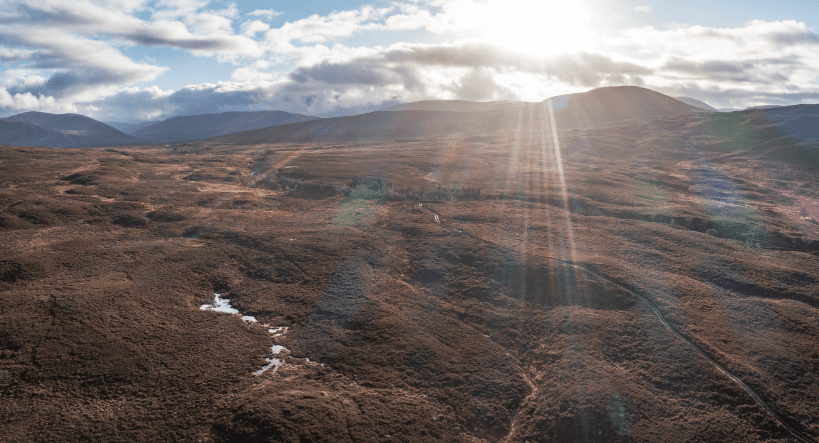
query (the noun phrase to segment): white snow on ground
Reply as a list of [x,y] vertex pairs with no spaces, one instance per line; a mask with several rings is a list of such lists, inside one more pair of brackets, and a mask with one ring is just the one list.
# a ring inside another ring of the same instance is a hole
[[[279,366],[283,364],[283,361],[277,358],[267,358],[265,359],[269,364],[254,373],[255,375],[259,375],[274,367],[273,373],[275,373]],[[279,345],[273,345],[271,348],[272,354],[277,355],[283,352],[289,352],[289,350],[283,346]]]
[[[230,299],[223,299],[219,293],[214,293],[214,303],[201,305],[199,309],[234,315],[239,313],[239,311],[230,305]],[[240,318],[248,324],[258,322],[254,316],[243,316]]]
[[283,351],[290,352],[286,347],[279,345],[273,345],[271,348],[273,354],[278,354],[282,352]]
[[205,304],[201,305],[200,309],[205,310],[229,314],[233,315],[240,312],[236,309],[231,307],[228,299],[222,299],[220,293],[214,293],[214,302],[211,304]]
[[269,362],[269,364],[254,373],[256,375],[260,375],[265,372],[272,367],[275,367],[273,372],[275,375],[275,373],[278,368],[282,363],[282,361],[278,359],[274,358],[268,358],[265,360]]
[[[214,301],[209,304],[204,304],[200,306],[201,310],[211,311],[221,313],[233,315],[240,314],[238,310],[230,306],[230,299],[221,298],[221,294],[214,292]],[[270,357],[265,359],[269,364],[254,373],[255,375],[259,375],[274,367],[273,374],[283,363],[283,359],[275,358]],[[284,335],[287,331],[289,327],[274,327],[264,324],[263,326],[268,328],[268,333],[278,337]],[[289,354],[290,350],[281,345],[272,345],[271,350],[273,355],[278,355],[284,352]],[[257,323],[257,319],[253,316],[248,316],[242,315],[241,319],[249,325],[252,323]],[[304,360],[309,362],[309,358]]]

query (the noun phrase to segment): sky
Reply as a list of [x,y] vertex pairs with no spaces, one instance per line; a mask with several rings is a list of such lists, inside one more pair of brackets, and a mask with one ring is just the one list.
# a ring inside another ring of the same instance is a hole
[[83,114],[102,121],[135,123],[185,115],[233,111],[277,110],[324,117],[357,114],[396,104],[431,99],[543,101],[549,97],[607,86],[638,85],[669,95],[695,98],[720,109],[819,102],[819,5],[816,1],[584,0],[340,0],[336,1],[170,0],[6,0],[0,2],[0,118],[28,111]]

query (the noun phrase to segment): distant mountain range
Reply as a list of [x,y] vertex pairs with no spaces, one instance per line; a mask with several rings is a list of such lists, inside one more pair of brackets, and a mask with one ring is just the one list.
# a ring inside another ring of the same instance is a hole
[[77,114],[63,114],[59,115],[39,112],[27,112],[0,120],[3,124],[0,133],[0,143],[12,145],[44,146],[76,148],[81,147],[110,146],[142,143],[141,141],[110,126],[88,117]]
[[160,121],[146,121],[148,122],[133,123],[111,122],[102,122],[108,125],[127,134],[132,135],[136,131],[140,130],[144,128],[162,122]]
[[56,131],[52,131],[30,123],[10,121],[5,119],[0,119],[0,144],[6,145],[25,146],[66,147],[79,147],[83,146],[81,137],[66,135]]
[[686,97],[673,97],[677,100],[687,104],[693,106],[710,111],[717,111],[719,110],[701,101],[692,98]]
[[[345,117],[321,118],[279,111],[233,112],[176,117],[158,122],[128,123],[112,122],[108,124],[77,114],[51,114],[39,112],[27,112],[0,120],[0,145],[65,147],[69,148],[134,145],[208,139],[220,143],[245,144],[287,142],[312,143],[405,139],[423,137],[439,137],[457,134],[485,135],[492,134],[519,137],[526,131],[542,131],[552,124],[550,112],[554,114],[554,124],[561,130],[576,128],[598,127],[621,121],[717,113],[714,108],[700,101],[686,97],[672,97],[641,87],[624,86],[599,88],[587,92],[553,97],[542,102],[499,101],[489,102],[474,102],[458,100],[430,100],[392,106],[372,113]],[[819,105],[799,105],[790,107],[767,106],[741,111],[756,124],[775,125],[783,134],[806,138],[819,138]]]
[[145,141],[153,143],[162,143],[201,139],[238,132],[298,122],[317,120],[318,117],[289,113],[281,111],[259,111],[255,112],[233,112],[175,117],[154,124],[139,127],[136,125],[127,131],[131,135]]
[[459,101],[426,101],[390,107],[385,110],[354,116],[330,118],[242,132],[216,137],[210,140],[224,143],[247,144],[270,142],[341,142],[398,139],[445,136],[455,134],[483,134],[513,132],[521,125],[520,131],[538,130],[548,124],[548,104],[552,105],[557,126],[562,129],[596,126],[600,126],[623,120],[664,117],[709,112],[648,89],[636,87],[606,87],[583,93],[554,97],[543,102],[491,102],[479,103]]
[[[402,111],[413,110],[432,111],[463,112],[478,112],[503,109],[511,109],[523,105],[530,104],[532,102],[508,101],[475,102],[460,100],[426,100],[412,103],[395,105],[381,109],[384,111]],[[709,111],[717,111],[717,109],[701,101],[692,98],[684,97],[672,97],[685,104]],[[558,102],[576,94],[570,94],[561,96],[553,97],[552,100]]]
[[460,100],[426,100],[412,103],[394,105],[381,110],[384,111],[424,111],[447,112],[477,112],[511,108],[522,105],[527,104],[527,102],[513,101],[504,101],[476,102]]
[[764,106],[748,109],[743,112],[749,120],[751,119],[772,124],[776,126],[779,131],[785,135],[806,139],[819,139],[819,104],[801,104],[792,106]]
[[0,144],[22,146],[33,146],[71,148],[134,145],[157,143],[164,143],[207,138],[242,131],[284,124],[319,119],[315,117],[278,111],[259,111],[257,112],[233,112],[176,117],[156,122],[146,122],[134,124],[113,122],[107,124],[79,114],[54,114],[39,112],[28,112],[5,118],[0,120]]

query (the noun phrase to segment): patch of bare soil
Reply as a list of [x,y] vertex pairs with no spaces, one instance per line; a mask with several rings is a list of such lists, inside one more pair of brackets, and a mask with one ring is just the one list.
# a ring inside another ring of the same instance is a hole
[[[531,114],[519,133],[478,139],[434,138],[344,146],[179,144],[166,148],[67,150],[0,146],[0,412],[6,441],[402,441],[406,442],[687,441],[795,441],[819,438],[819,274],[815,217],[817,178],[792,162],[761,157],[756,152],[730,156],[695,125],[669,119],[662,128],[626,126],[560,134],[560,148]],[[467,201],[402,201],[402,196],[439,189],[481,189]],[[200,309],[212,300],[220,292],[238,316]],[[726,372],[740,379],[770,407],[769,412]],[[274,357],[280,366],[256,375]]]

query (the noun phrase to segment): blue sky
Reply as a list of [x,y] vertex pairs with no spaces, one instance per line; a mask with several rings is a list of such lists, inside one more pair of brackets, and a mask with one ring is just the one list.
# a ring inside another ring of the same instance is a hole
[[271,109],[321,116],[345,115],[371,111],[396,103],[428,99],[511,100],[540,101],[548,97],[614,85],[641,85],[670,95],[693,97],[720,108],[819,102],[819,6],[807,1],[715,1],[489,0],[261,1],[245,0],[14,0],[0,3],[0,117],[32,110],[57,113],[76,112],[105,121],[137,122],[198,113]]

